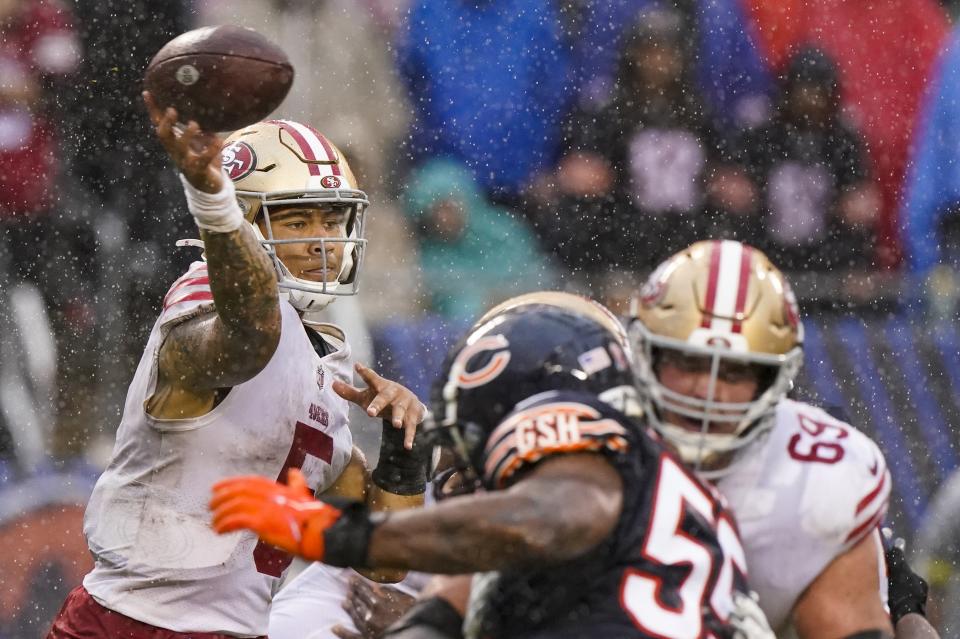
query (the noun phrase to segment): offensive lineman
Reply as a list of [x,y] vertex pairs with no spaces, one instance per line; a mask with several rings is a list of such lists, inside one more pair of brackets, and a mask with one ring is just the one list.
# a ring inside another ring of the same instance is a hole
[[740,526],[753,590],[778,636],[883,638],[894,636],[885,605],[887,585],[878,526],[887,508],[891,480],[881,452],[867,436],[816,407],[785,398],[802,363],[803,329],[794,297],[783,275],[756,249],[734,241],[699,242],[661,263],[633,300],[629,330],[641,397],[653,427],[702,478],[713,481],[729,502]]
[[[506,310],[470,331],[451,352],[434,395],[438,426],[432,426],[455,454],[466,489],[487,491],[448,498],[432,508],[371,515],[355,505],[342,509],[310,499],[305,493],[260,478],[236,477],[216,485],[213,500],[214,526],[220,533],[250,527],[270,542],[301,555],[335,565],[372,566],[450,573],[490,571],[475,583],[467,637],[537,638],[733,636],[728,621],[743,593],[743,560],[734,526],[713,493],[690,476],[680,463],[622,412],[636,391],[619,335],[587,315],[543,304],[531,304]],[[420,603],[411,622],[428,626],[438,636],[460,637],[463,620],[443,599],[431,599]]]
[[[50,638],[99,636],[204,638],[265,636],[270,602],[292,557],[246,533],[218,537],[210,528],[206,503],[213,483],[241,471],[283,481],[292,470],[312,489],[343,494],[383,510],[421,504],[427,469],[422,456],[406,450],[426,410],[410,391],[357,364],[356,369],[369,388],[351,387],[350,349],[338,328],[313,322],[310,316],[341,294],[353,294],[363,252],[363,220],[367,201],[340,151],[312,128],[290,121],[267,121],[237,131],[225,143],[192,123],[180,130],[175,109],[161,110],[144,94],[157,135],[181,172],[189,208],[201,230],[206,262],[197,262],[171,287],[129,390],[112,460],[98,482],[86,511],[85,532],[97,565],[68,597],[50,633]],[[371,480],[346,424],[347,399],[385,420],[380,463]]]

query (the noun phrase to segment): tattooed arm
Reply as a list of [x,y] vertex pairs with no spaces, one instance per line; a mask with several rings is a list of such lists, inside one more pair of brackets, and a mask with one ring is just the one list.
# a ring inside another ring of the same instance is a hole
[[[247,381],[258,373],[269,362],[279,341],[281,320],[276,277],[270,260],[246,223],[235,230],[221,233],[202,230],[210,283],[217,312],[194,318],[174,327],[167,336],[160,350],[157,390],[148,402],[148,413],[159,418],[183,418],[199,416],[212,410],[223,390]],[[193,121],[183,131],[176,128],[177,115],[174,109],[160,110],[149,95],[144,95],[158,137],[186,179],[194,188],[206,193],[218,193],[224,187],[220,156],[221,141],[218,136],[202,132]]]
[[559,456],[542,461],[527,475],[507,490],[454,498],[427,509],[417,509],[392,512],[371,534],[368,557],[371,565],[386,568],[408,569],[443,574],[459,574],[492,570],[521,565],[555,563],[580,556],[601,542],[613,529],[620,515],[622,504],[622,485],[620,477],[611,464],[599,454],[585,453]]

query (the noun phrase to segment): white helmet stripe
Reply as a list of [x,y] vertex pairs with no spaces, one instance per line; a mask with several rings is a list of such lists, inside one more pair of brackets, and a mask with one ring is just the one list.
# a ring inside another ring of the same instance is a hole
[[736,300],[735,317],[733,328],[734,333],[742,333],[742,321],[746,308],[747,296],[750,283],[750,277],[752,262],[753,248],[747,245],[741,243],[741,261],[738,286],[738,291]]
[[737,242],[726,240],[721,242],[714,250],[719,250],[720,256],[718,267],[716,291],[713,309],[706,309],[713,314],[711,328],[717,332],[728,333],[733,331],[733,318],[736,312],[736,307],[741,280],[742,245]]
[[337,159],[330,148],[319,139],[319,136],[310,128],[300,123],[287,120],[281,120],[287,130],[295,137],[303,152],[308,155],[308,159],[329,162],[333,162]]

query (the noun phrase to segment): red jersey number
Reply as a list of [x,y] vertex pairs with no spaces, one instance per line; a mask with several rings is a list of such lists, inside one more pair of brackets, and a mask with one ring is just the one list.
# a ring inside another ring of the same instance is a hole
[[[334,445],[332,437],[320,430],[298,421],[295,428],[294,439],[285,461],[277,478],[277,482],[286,483],[289,468],[301,468],[308,454],[329,464],[332,460]],[[286,552],[264,542],[260,541],[254,549],[254,560],[258,572],[279,578],[292,561],[293,556]]]
[[825,422],[818,421],[803,415],[798,415],[800,429],[790,438],[788,446],[788,452],[792,458],[799,461],[832,464],[836,463],[843,459],[845,452],[841,441],[848,437],[848,431],[841,426]]

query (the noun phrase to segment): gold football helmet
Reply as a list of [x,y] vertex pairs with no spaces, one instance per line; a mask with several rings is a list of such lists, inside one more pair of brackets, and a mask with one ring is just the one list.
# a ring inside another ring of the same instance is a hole
[[[758,250],[735,241],[706,241],[697,243],[666,260],[652,274],[631,303],[629,333],[641,399],[652,425],[678,452],[682,458],[710,478],[722,475],[735,453],[772,427],[775,406],[789,392],[802,363],[803,329],[794,295],[782,273]],[[657,360],[671,350],[684,356],[703,357],[711,372],[704,397],[694,397],[669,390],[658,379]],[[761,383],[754,400],[741,403],[715,401],[715,390],[722,366],[728,363],[756,366],[767,375],[760,375]],[[665,422],[665,413],[673,413],[703,424],[698,432]],[[735,426],[729,434],[710,432],[710,425],[720,423]]]
[[[290,303],[300,311],[317,311],[333,301],[335,296],[356,294],[365,241],[363,237],[365,213],[369,203],[366,194],[358,188],[356,179],[345,158],[338,148],[312,127],[288,120],[268,120],[236,131],[225,140],[222,152],[223,165],[234,183],[242,211],[273,260],[277,271],[280,289],[288,294]],[[345,234],[343,238],[304,237],[293,240],[274,240],[270,217],[270,209],[294,204],[335,204],[349,207]],[[325,247],[331,243],[342,243],[344,252],[341,267],[335,281],[316,282],[294,277],[278,257],[274,248],[277,244],[294,242],[319,243]],[[262,215],[266,231],[265,238],[256,223]]]

